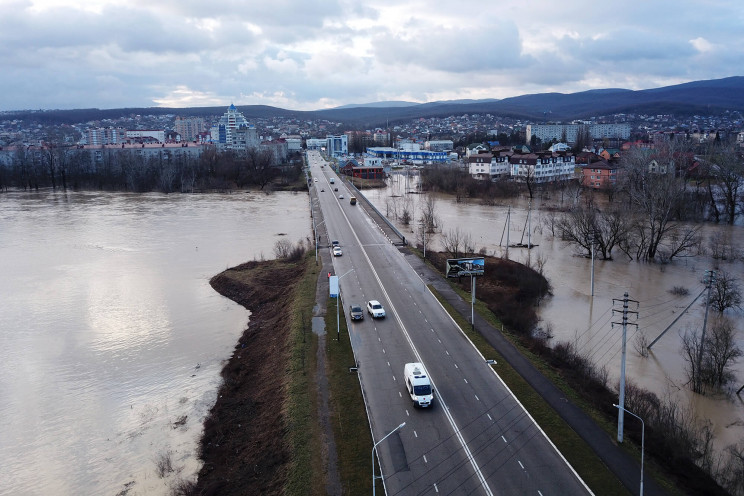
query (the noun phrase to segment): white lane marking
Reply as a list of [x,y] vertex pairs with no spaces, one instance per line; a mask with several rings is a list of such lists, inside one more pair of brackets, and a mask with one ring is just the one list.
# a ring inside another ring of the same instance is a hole
[[387,353],[386,352],[384,348],[382,349],[383,353]]
[[540,490],[537,491],[539,496],[543,496]]
[[390,368],[390,363],[388,360],[387,364]]
[[459,369],[458,365],[456,363],[454,364],[455,368]]
[[402,398],[402,394],[399,390],[399,397]]
[[414,429],[414,435],[417,439],[418,435],[417,437],[417,433]]
[[434,483],[434,488],[436,493],[440,492],[438,490],[437,484],[435,483]]
[[518,462],[521,468],[524,470],[525,467],[524,466],[521,461],[518,460]]
[[[377,272],[343,208],[341,212],[353,234],[356,241],[361,248],[361,251],[381,290],[412,351],[418,362],[423,363],[424,361],[421,357],[400,317]],[[476,475],[487,496],[494,496],[481,470],[449,410],[449,407],[443,396],[439,395],[438,400],[441,405],[449,423]],[[441,303],[435,297],[434,299],[463,335],[467,337],[462,329],[458,326],[454,320],[446,311]],[[483,356],[471,341],[470,343],[479,355],[485,360]],[[430,381],[435,389],[438,390],[434,380],[430,376]],[[411,415],[406,410],[407,417]],[[507,386],[501,381],[505,388]],[[584,482],[584,487],[588,488]]]
[[492,421],[493,420],[490,415],[491,414],[487,414],[488,419]]
[[480,401],[478,396],[476,395],[474,395],[477,401]]
[[423,459],[425,463],[428,463],[426,456],[427,455],[423,455]]
[[393,374],[393,380],[396,381],[398,380],[396,378]]
[[448,356],[450,355],[448,351],[446,349],[445,352]]
[[503,435],[501,437],[505,444],[506,442],[507,444],[507,441]]
[[410,416],[410,414],[408,410],[406,408],[406,415],[409,416]]
[[464,381],[467,385],[468,383],[467,379],[463,378]]

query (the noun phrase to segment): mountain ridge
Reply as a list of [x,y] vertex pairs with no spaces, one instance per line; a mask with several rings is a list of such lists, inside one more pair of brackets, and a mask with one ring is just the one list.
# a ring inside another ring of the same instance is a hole
[[[297,111],[262,105],[236,106],[247,118],[290,117],[306,120],[323,119],[340,122],[347,126],[360,129],[382,127],[419,118],[443,117],[466,114],[487,113],[537,122],[574,120],[596,116],[624,113],[694,115],[715,115],[730,111],[744,111],[744,76],[733,76],[720,79],[695,81],[664,87],[641,90],[630,90],[619,88],[595,89],[573,93],[545,93],[529,94],[501,99],[467,100],[456,100],[421,103],[396,101],[346,105],[334,108],[309,111]],[[168,108],[162,107],[111,109],[86,109],[31,111],[7,111],[0,113],[3,119],[23,118],[54,124],[71,124],[119,117],[134,114],[197,116],[211,116],[224,114],[226,106],[213,107]]]

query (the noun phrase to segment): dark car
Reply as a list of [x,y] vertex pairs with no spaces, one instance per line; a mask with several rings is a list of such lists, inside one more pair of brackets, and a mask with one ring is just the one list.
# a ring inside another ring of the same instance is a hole
[[333,191],[338,192],[338,188],[337,187],[333,189],[335,190]]
[[363,320],[364,318],[364,312],[361,306],[356,304],[352,304],[349,308],[350,308],[350,316],[351,320]]

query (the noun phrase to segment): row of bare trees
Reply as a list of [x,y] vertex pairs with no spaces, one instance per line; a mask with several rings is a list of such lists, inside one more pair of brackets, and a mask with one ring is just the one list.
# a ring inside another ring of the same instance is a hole
[[300,175],[301,157],[293,157],[293,166],[276,167],[270,150],[250,149],[244,153],[220,152],[214,149],[206,149],[198,156],[171,150],[160,150],[154,154],[142,154],[135,150],[102,149],[93,151],[76,147],[50,146],[40,151],[19,147],[9,164],[0,163],[0,191],[12,188],[35,190],[40,188],[83,189],[144,192],[148,191],[173,192],[190,192],[204,190],[223,190],[256,187],[263,189],[279,176],[292,181]]

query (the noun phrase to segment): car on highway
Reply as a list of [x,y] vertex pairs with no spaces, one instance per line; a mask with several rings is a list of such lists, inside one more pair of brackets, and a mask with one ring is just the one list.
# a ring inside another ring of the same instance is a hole
[[331,246],[333,247],[337,247],[340,246],[340,242],[337,240],[332,240],[331,242]]
[[344,199],[344,195],[342,193],[340,196],[339,194],[339,199]]
[[339,247],[341,246],[334,246],[332,250],[333,256],[335,257],[342,256],[343,254],[342,249]]
[[364,314],[363,310],[361,306],[357,304],[352,304],[349,308],[349,312],[351,320],[363,320],[364,318]]
[[376,300],[370,300],[367,304],[367,310],[370,315],[374,318],[383,318],[386,316],[385,311],[382,305]]
[[323,189],[322,187],[321,192],[324,192],[324,188]]
[[338,190],[337,186],[335,189],[334,187],[334,191],[337,192]]

